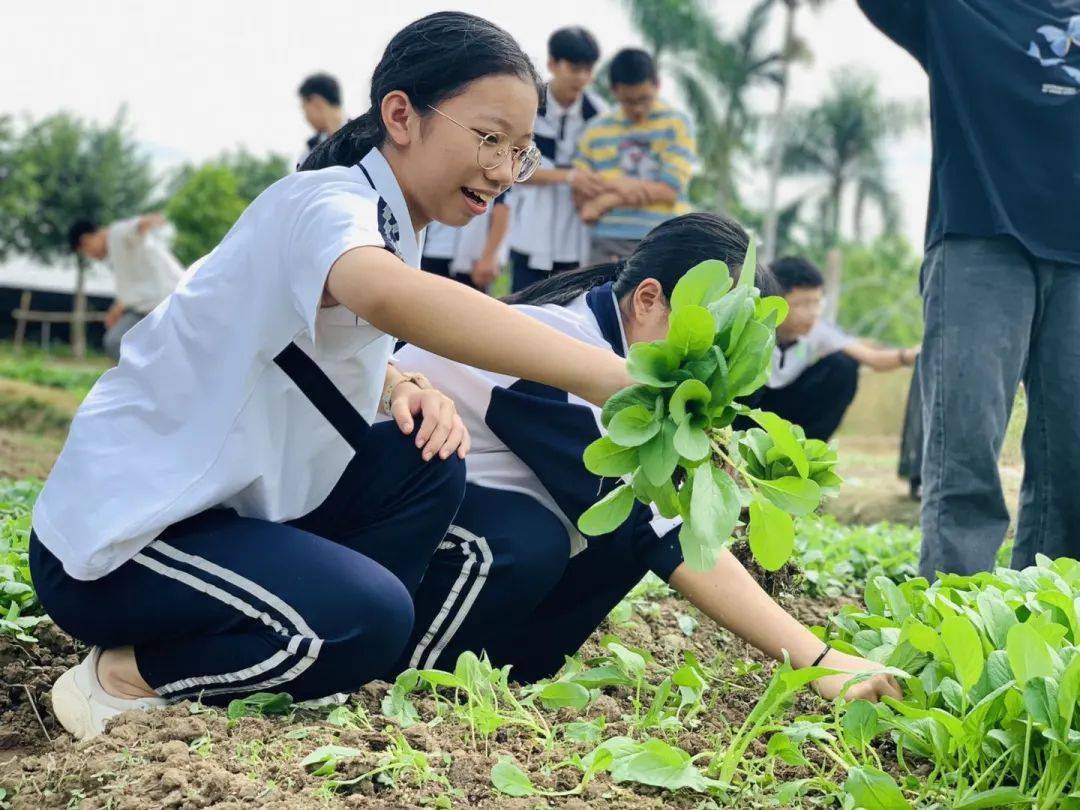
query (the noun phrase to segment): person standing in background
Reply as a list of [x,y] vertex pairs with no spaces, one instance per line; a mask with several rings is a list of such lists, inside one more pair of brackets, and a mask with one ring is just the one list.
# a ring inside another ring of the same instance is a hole
[[115,277],[116,299],[105,315],[104,350],[115,361],[119,361],[121,341],[125,334],[173,292],[185,269],[179,261],[152,232],[168,223],[160,213],[122,220],[103,228],[88,220],[76,221],[69,230],[69,243],[72,250],[85,258],[107,262]]
[[305,148],[297,162],[298,166],[303,163],[312,150],[340,129],[347,119],[342,106],[342,94],[339,82],[335,77],[325,73],[316,73],[305,78],[298,90],[305,119],[316,132],[305,142]]
[[537,117],[534,128],[534,140],[544,159],[529,181],[515,189],[510,234],[513,291],[517,292],[552,273],[574,269],[586,262],[589,255],[589,229],[578,216],[570,183],[574,171],[573,160],[579,139],[588,123],[607,110],[606,102],[587,89],[600,54],[599,46],[594,36],[583,27],[569,27],[556,30],[548,40],[548,68],[551,78],[547,86],[546,104]]
[[592,227],[591,264],[624,260],[644,236],[658,224],[691,210],[687,193],[697,157],[692,125],[689,117],[658,98],[659,80],[653,57],[641,49],[627,48],[617,53],[609,65],[609,82],[620,108],[597,118],[586,130],[580,142],[571,183],[581,219]]
[[918,60],[929,76],[933,151],[926,250],[921,279],[926,325],[919,368],[924,430],[921,575],[932,578],[937,571],[968,575],[992,569],[1010,522],[997,465],[1018,387],[1023,381],[1028,399],[1028,416],[1023,439],[1024,473],[1012,568],[1034,565],[1037,556],[1080,558],[1080,503],[1073,484],[1080,476],[1080,384],[1076,359],[1080,341],[1080,236],[1074,203],[1080,193],[1080,0],[963,0],[858,0],[869,21]]
[[509,190],[495,198],[485,213],[476,217],[463,227],[455,227],[436,222],[430,223],[425,230],[424,246],[421,269],[461,282],[484,293],[500,274],[507,258],[506,237],[510,221]]

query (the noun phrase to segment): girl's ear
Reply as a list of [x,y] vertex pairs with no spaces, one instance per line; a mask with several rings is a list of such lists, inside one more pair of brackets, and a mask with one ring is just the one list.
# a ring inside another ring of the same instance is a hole
[[416,138],[419,126],[419,117],[407,95],[403,91],[395,90],[384,96],[381,105],[381,113],[388,137],[399,147],[406,147]]
[[636,288],[633,295],[634,314],[640,318],[654,315],[658,309],[663,309],[667,306],[661,283],[653,278],[645,278]]

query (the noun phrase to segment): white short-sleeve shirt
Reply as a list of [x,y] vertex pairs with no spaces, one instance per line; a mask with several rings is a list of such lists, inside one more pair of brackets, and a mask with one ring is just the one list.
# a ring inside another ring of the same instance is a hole
[[117,297],[127,308],[144,315],[152,310],[173,291],[180,279],[184,268],[152,231],[145,233],[139,232],[138,217],[116,222],[109,226],[106,239],[107,249],[107,262],[114,274]]
[[773,389],[783,388],[791,384],[808,368],[826,356],[842,350],[855,342],[855,338],[848,335],[836,326],[826,321],[819,319],[807,334],[800,337],[793,343],[784,347],[777,345],[774,351],[771,374],[766,386]]
[[394,339],[341,306],[319,308],[327,274],[340,255],[359,246],[390,248],[411,266],[419,265],[419,247],[402,193],[386,159],[374,149],[358,165],[295,173],[275,183],[253,202],[213,252],[188,269],[176,291],[126,335],[119,365],[102,376],[75,416],[67,442],[37,502],[32,523],[41,541],[76,579],[97,579],[121,566],[170,525],[214,506],[233,507],[242,515],[280,522],[306,515],[325,499],[354,455],[355,433],[374,421]]

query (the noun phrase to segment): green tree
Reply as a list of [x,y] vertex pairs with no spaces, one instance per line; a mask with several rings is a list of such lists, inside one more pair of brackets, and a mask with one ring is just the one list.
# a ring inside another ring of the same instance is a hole
[[209,253],[222,239],[249,204],[239,193],[237,178],[227,166],[210,163],[186,173],[186,178],[170,199],[164,212],[177,229],[177,235],[173,246],[175,254],[186,265]]
[[778,231],[781,213],[778,196],[780,179],[783,172],[783,135],[788,126],[787,113],[789,81],[791,64],[799,60],[808,60],[810,56],[809,48],[797,34],[796,25],[797,11],[804,6],[817,10],[827,4],[830,0],[781,0],[785,8],[784,33],[781,52],[782,56],[781,76],[779,81],[776,111],[773,120],[773,134],[768,163],[768,184],[764,232],[765,262],[771,262],[777,255]]
[[[236,151],[224,153],[209,163],[225,167],[231,171],[236,181],[236,189],[239,196],[246,202],[250,203],[266,188],[289,173],[291,168],[288,159],[275,153],[259,158],[240,146]],[[170,195],[176,193],[200,167],[189,164],[175,172],[169,183]]]
[[[68,113],[59,113],[36,122],[28,122],[23,132],[17,133],[9,118],[0,125],[0,178],[4,179],[0,193],[0,255],[11,252],[26,253],[46,263],[71,260],[66,235],[73,221],[82,218],[105,223],[145,211],[149,204],[154,183],[148,158],[140,152],[126,123],[125,111],[121,109],[111,123],[103,126],[83,121]],[[85,296],[83,292],[85,265],[80,259],[74,296],[72,347],[77,356],[85,352]]]
[[896,201],[885,176],[884,148],[888,142],[921,123],[924,117],[921,105],[882,100],[873,81],[850,70],[835,74],[831,89],[818,106],[794,111],[791,115],[783,148],[782,163],[786,174],[823,180],[825,188],[818,195],[824,241],[827,247],[837,244],[841,237],[841,215],[846,194],[852,188],[856,190],[855,222],[861,235],[865,210],[870,203],[875,203],[881,214],[887,230],[894,230],[898,221]]
[[844,282],[839,310],[841,325],[851,333],[891,345],[906,346],[919,342],[922,335],[922,305],[918,287],[921,258],[909,242],[900,234],[882,234],[871,245],[851,244],[844,248],[843,273]]
[[781,79],[780,62],[783,55],[764,46],[770,9],[777,0],[761,0],[753,8],[740,28],[729,37],[721,34],[697,48],[675,69],[675,77],[696,122],[701,169],[692,186],[692,197],[698,205],[723,213],[732,213],[737,197],[734,163],[737,155],[750,149],[749,136],[757,119],[748,102],[749,93],[762,84],[777,84]]

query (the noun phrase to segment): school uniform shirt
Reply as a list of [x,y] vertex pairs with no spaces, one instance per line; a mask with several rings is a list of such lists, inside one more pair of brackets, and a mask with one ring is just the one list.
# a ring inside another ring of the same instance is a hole
[[385,158],[374,149],[358,165],[295,173],[275,183],[252,203],[212,253],[191,267],[175,292],[127,334],[119,365],[105,373],[76,414],[66,444],[36,504],[32,523],[41,540],[75,579],[96,579],[118,568],[170,525],[215,506],[232,507],[242,516],[282,522],[308,514],[326,498],[353,456],[357,438],[375,418],[394,339],[341,306],[319,308],[327,275],[337,258],[354,247],[375,246],[392,251],[409,265],[419,265],[419,247],[402,193]]
[[[590,247],[590,231],[578,215],[569,184],[532,185],[525,183],[515,187],[509,241],[511,249],[529,257],[528,267],[549,273],[555,263],[585,264],[588,258]],[[534,126],[534,142],[542,154],[541,169],[572,169],[578,142],[588,124],[607,111],[607,103],[587,89],[568,107],[561,106],[548,87],[544,112],[537,116]]]
[[[587,471],[581,458],[586,446],[604,434],[599,408],[573,394],[548,386],[463,365],[410,345],[398,350],[395,360],[401,369],[425,374],[434,386],[453,399],[472,440],[466,463],[467,482],[484,487],[522,493],[535,499],[561,520],[570,536],[572,556],[584,550],[588,544],[575,525],[581,514],[622,481],[598,477]],[[514,308],[580,341],[611,350],[625,358],[627,345],[612,286],[609,282],[575,298],[569,305],[518,305]],[[681,522],[665,518],[639,503],[635,505],[639,519],[647,519],[660,538]]]
[[855,342],[855,338],[851,337],[829,322],[819,319],[807,334],[799,337],[792,343],[782,347],[778,344],[774,351],[770,376],[766,386],[776,390],[790,385],[808,368],[830,354],[841,351]]
[[[471,219],[465,226],[456,227],[433,221],[423,229],[424,237],[423,256],[431,258],[449,260],[451,272],[464,274],[471,273],[475,261],[481,258],[486,244],[491,223],[491,215],[495,205],[509,205],[510,190],[508,190],[493,200],[486,213]],[[504,239],[498,250],[497,259],[500,265],[506,262],[509,252],[508,241]]]
[[639,208],[616,208],[604,215],[592,229],[593,238],[640,240],[657,225],[676,216],[690,212],[689,184],[697,160],[695,139],[691,122],[688,116],[659,100],[647,118],[642,123],[632,123],[619,108],[599,117],[587,127],[579,144],[575,165],[595,171],[605,178],[628,178],[669,184],[678,193],[675,204],[654,204]]
[[1038,258],[1080,265],[1080,230],[1077,226],[1076,202],[1080,181],[1080,0],[859,0],[859,5],[874,24],[917,59],[929,75],[933,150],[926,249],[950,235],[980,237],[1011,236]]
[[123,303],[124,307],[142,315],[150,312],[173,291],[182,276],[184,268],[152,230],[142,233],[138,228],[139,217],[116,222],[109,226],[106,237],[107,261],[115,277],[116,296]]

